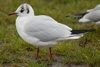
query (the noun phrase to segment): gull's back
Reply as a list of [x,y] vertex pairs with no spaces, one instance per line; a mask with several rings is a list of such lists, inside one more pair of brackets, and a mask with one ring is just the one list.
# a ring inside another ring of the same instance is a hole
[[65,25],[59,23],[50,17],[49,16],[41,15],[39,16],[35,16],[31,19],[29,20],[31,21],[27,22],[27,24],[25,26],[25,32],[29,35],[33,37],[37,38],[41,41],[49,41],[57,39],[62,37],[69,36],[70,36],[71,32],[69,31],[72,30],[72,29]]

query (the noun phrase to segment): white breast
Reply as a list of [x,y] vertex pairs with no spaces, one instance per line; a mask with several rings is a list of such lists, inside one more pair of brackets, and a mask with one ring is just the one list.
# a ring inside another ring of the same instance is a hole
[[16,20],[16,27],[17,31],[21,38],[25,40],[27,42],[31,44],[32,44],[38,41],[37,39],[30,36],[26,34],[24,29],[25,27],[26,22],[27,24],[28,19],[25,17],[20,17],[22,18],[18,17]]

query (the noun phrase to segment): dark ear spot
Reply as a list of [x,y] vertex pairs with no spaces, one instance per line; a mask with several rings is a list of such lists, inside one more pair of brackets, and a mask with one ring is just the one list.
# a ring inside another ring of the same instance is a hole
[[29,9],[27,5],[27,15],[29,13]]
[[29,9],[27,7],[27,13],[29,13]]

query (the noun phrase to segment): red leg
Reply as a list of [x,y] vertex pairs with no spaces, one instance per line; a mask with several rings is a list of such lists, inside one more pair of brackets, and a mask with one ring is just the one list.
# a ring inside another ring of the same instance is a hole
[[50,55],[51,56],[47,56],[47,60],[52,58],[51,47],[49,47]]
[[51,48],[52,47],[49,47],[50,55],[50,59],[52,57]]
[[37,57],[38,59],[39,48],[38,46],[37,51],[36,59]]

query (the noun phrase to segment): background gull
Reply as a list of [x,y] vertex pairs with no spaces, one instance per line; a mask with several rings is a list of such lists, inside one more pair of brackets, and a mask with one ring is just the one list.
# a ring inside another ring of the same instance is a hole
[[81,14],[79,14],[68,16],[66,17],[72,17],[78,20],[80,21],[78,22],[95,22],[96,24],[100,24],[100,4],[95,7],[95,8],[87,10],[87,11]]

